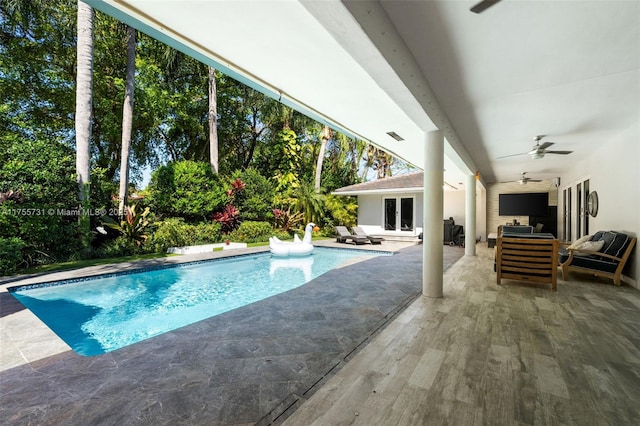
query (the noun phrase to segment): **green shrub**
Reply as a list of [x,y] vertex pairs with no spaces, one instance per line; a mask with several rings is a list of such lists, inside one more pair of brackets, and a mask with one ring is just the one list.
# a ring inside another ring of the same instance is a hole
[[273,217],[272,209],[273,201],[275,194],[275,185],[273,181],[261,175],[257,170],[249,168],[250,169],[239,170],[233,173],[232,180],[239,179],[245,184],[244,190],[236,193],[234,203],[240,212],[240,219],[243,221],[247,220],[260,221],[272,221]]
[[229,236],[233,241],[244,242],[253,242],[266,241],[273,233],[273,228],[268,222],[245,221]]
[[206,222],[196,225],[192,225],[194,232],[193,241],[190,245],[210,244],[223,241],[223,238],[221,232],[221,227],[219,223],[213,222]]
[[209,222],[198,224],[186,224],[182,218],[170,218],[158,223],[155,231],[145,243],[145,249],[150,252],[165,253],[169,247],[176,247],[205,244],[210,244],[222,241],[219,224]]
[[329,213],[329,217],[333,219],[332,221],[326,219],[324,224],[328,225],[327,228],[330,228],[333,223],[350,227],[355,226],[357,223],[358,206],[356,197],[350,197],[330,195],[325,197],[325,206]]
[[26,243],[22,253],[26,265],[48,263],[66,258],[80,246],[77,230],[78,217],[71,214],[59,213],[72,211],[77,208],[77,184],[75,178],[75,151],[64,144],[54,141],[41,141],[26,140],[11,145],[6,154],[6,161],[0,163],[0,192],[14,191],[20,194],[19,199],[6,201],[0,204],[0,236],[5,238],[16,237]]
[[0,276],[12,274],[17,270],[18,266],[22,260],[22,250],[26,244],[21,239],[16,237],[6,238],[0,237]]
[[248,243],[259,242],[267,242],[270,236],[275,236],[282,239],[292,238],[288,233],[274,230],[268,222],[248,221],[244,221],[237,230],[233,232],[229,235],[229,239],[238,242],[244,242]]
[[145,245],[148,251],[161,253],[165,253],[169,247],[176,247],[188,245],[188,241],[192,239],[191,235],[187,235],[188,229],[182,218],[170,218],[158,223],[156,230],[150,236]]
[[99,258],[107,258],[129,256],[136,254],[143,252],[142,251],[135,241],[123,235],[113,240],[107,241],[97,252]]
[[169,217],[182,217],[190,221],[199,221],[210,219],[212,215],[226,205],[228,199],[226,183],[222,182],[218,174],[214,174],[209,163],[184,160],[163,166],[156,170],[152,175],[148,190],[149,194],[148,204],[155,213]]

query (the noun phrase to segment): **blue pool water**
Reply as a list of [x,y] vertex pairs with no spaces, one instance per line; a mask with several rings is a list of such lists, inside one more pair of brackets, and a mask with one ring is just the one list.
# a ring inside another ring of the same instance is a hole
[[296,258],[276,258],[267,253],[227,258],[124,274],[113,274],[106,276],[20,287],[11,290],[13,295],[44,322],[76,352],[86,356],[102,354],[213,316],[232,310],[300,286],[314,278],[354,258],[373,257],[385,254],[380,252],[322,248],[316,248],[311,256]]

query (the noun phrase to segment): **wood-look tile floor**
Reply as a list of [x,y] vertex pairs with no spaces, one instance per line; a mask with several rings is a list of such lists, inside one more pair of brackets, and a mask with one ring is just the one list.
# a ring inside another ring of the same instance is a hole
[[640,425],[640,291],[627,287],[615,287],[608,282],[574,274],[567,282],[559,280],[557,293],[549,291],[549,286],[506,281],[496,286],[491,249],[479,244],[477,257],[463,257],[445,273],[445,297],[441,299],[420,297],[306,401],[285,421],[284,425],[440,425]]

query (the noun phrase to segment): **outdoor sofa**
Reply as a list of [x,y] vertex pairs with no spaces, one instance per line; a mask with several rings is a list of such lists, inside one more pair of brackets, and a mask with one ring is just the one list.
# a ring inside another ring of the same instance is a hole
[[587,273],[612,279],[614,284],[618,286],[621,284],[621,276],[625,266],[638,239],[622,232],[612,231],[599,231],[591,236],[584,237],[565,249],[561,249],[559,258],[563,279],[566,280],[570,271]]

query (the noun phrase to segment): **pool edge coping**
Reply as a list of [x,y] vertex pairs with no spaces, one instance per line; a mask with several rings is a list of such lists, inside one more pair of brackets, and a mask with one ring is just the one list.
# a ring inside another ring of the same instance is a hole
[[[267,246],[258,248],[261,250],[251,250],[241,253],[227,253],[223,256],[217,256],[200,259],[192,259],[176,258],[177,262],[164,260],[172,258],[163,258],[162,264],[150,265],[142,265],[145,263],[149,263],[158,259],[134,261],[133,265],[125,270],[109,272],[101,272],[86,276],[70,278],[61,278],[50,280],[31,283],[19,284],[17,281],[0,284],[0,288],[9,293],[14,293],[18,291],[51,287],[120,276],[166,269],[185,267],[206,263],[215,262],[255,255],[266,255],[270,252]],[[321,246],[316,246],[316,248],[325,249],[334,249],[352,252],[374,253],[378,255],[388,255],[392,256],[398,252],[394,251],[389,251],[370,249],[358,249],[347,247]],[[123,262],[98,266],[107,267],[118,265],[126,265],[130,262]],[[55,271],[58,272],[65,272],[76,273],[83,270],[84,268],[66,271]],[[27,277],[26,280],[37,277]],[[48,273],[41,275],[45,277]],[[93,266],[86,268],[93,268]]]

